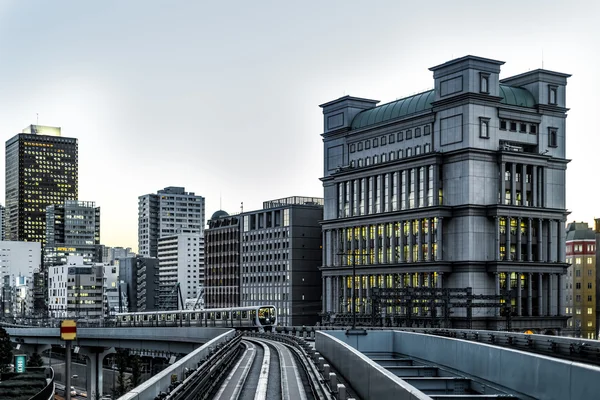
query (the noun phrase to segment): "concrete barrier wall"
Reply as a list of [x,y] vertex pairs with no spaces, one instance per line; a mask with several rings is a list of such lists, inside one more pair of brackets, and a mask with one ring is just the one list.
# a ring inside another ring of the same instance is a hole
[[119,398],[119,400],[152,400],[161,392],[165,392],[171,383],[171,375],[176,374],[181,382],[184,378],[184,369],[194,370],[198,367],[198,363],[203,359],[207,357],[210,352],[217,344],[225,342],[235,337],[235,330],[228,330],[228,331],[211,340],[182,359],[124,395]]
[[[535,398],[550,400],[575,400],[600,398],[600,367],[562,360],[537,354],[458,339],[398,331],[394,331],[393,346],[394,352],[436,363],[486,380]],[[380,341],[389,340],[387,336],[378,336],[379,332],[369,332],[369,335],[380,337]]]
[[334,368],[343,376],[345,380],[351,383],[352,387],[361,398],[381,400],[389,399],[400,400],[426,400],[431,398],[397,377],[365,356],[361,351],[374,352],[392,352],[393,332],[380,332],[381,336],[357,336],[346,336],[344,331],[329,331],[327,332],[316,332],[315,345],[317,351],[323,355]]

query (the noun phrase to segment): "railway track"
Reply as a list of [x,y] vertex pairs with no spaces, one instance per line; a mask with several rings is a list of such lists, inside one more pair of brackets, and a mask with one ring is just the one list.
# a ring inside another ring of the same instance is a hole
[[305,363],[300,358],[298,350],[291,344],[282,343],[281,341],[254,335],[245,337],[241,343],[246,347],[244,352],[219,389],[214,398],[216,400],[232,399],[237,400],[308,400],[331,399],[331,396],[315,396],[314,384],[306,370]]

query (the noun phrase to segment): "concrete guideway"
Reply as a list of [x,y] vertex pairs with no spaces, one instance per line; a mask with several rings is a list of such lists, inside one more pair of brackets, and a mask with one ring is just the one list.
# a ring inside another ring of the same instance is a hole
[[[372,330],[361,336],[348,336],[344,330],[316,332],[316,348],[351,384],[362,398],[404,398],[413,400],[440,399],[511,398],[525,400],[537,399],[552,400],[595,399],[600,391],[600,367],[588,365],[510,348],[453,338],[402,331]],[[553,340],[552,336],[545,340]]]
[[231,399],[233,400],[238,399],[240,395],[249,373],[252,365],[256,357],[256,345],[246,341],[241,341],[246,348],[246,349],[239,361],[233,368],[223,384],[213,399],[216,400],[227,400]]

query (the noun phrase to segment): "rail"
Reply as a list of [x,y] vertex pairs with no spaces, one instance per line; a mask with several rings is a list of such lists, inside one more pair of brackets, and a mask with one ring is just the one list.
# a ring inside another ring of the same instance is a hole
[[326,400],[336,399],[330,389],[324,382],[317,368],[311,360],[310,353],[312,348],[311,345],[301,338],[292,335],[265,333],[250,333],[246,332],[245,337],[253,337],[280,342],[286,345],[291,349],[294,356],[298,363],[303,369],[307,375],[311,391],[315,399]]

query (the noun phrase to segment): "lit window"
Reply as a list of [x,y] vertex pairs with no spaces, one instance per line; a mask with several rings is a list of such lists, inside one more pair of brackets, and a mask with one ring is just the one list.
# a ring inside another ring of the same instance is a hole
[[587,310],[587,314],[590,315],[591,315],[593,311],[592,307],[588,307]]
[[593,324],[592,321],[588,321],[587,323],[587,327],[592,327]]

